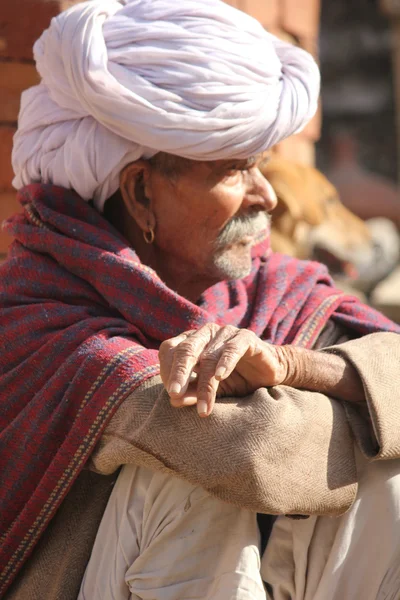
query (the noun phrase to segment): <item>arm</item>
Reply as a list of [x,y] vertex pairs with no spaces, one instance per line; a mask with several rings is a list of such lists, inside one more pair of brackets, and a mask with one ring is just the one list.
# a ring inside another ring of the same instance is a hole
[[354,436],[365,457],[379,459],[400,458],[400,334],[385,332],[372,334],[323,349],[317,352],[298,349],[293,355],[291,380],[288,384],[300,388],[319,391],[345,401],[344,406]]
[[295,388],[319,392],[344,401],[359,403],[365,401],[365,394],[362,381],[357,370],[343,355],[338,353],[333,348],[329,353],[288,346],[282,346],[281,350],[285,356],[285,360],[288,366],[286,377],[282,383]]
[[197,404],[199,416],[207,416],[211,414],[217,396],[243,396],[263,387],[282,385],[322,393],[340,400],[360,403],[365,400],[363,385],[358,373],[350,361],[333,349],[328,353],[288,345],[276,346],[263,341],[250,331],[229,326],[221,327],[215,324],[208,324],[198,330],[184,333],[163,343],[159,351],[161,376],[174,406],[179,407]]
[[[200,398],[207,407],[206,417],[211,413],[216,395],[244,395],[264,386],[288,385],[293,389],[302,389],[323,394],[344,401],[344,407],[357,442],[366,456],[380,458],[400,457],[400,334],[387,332],[375,333],[318,351],[307,350],[291,346],[276,347],[263,342],[251,332],[228,327],[220,328],[214,325],[208,325],[196,332],[184,335],[183,343],[180,337],[164,342],[160,350],[161,374],[174,406],[197,403]],[[197,364],[198,379],[189,383],[188,375]],[[173,388],[176,382],[180,385],[180,393]],[[224,371],[223,377],[218,372],[222,366]]]
[[[200,420],[194,407],[176,411],[159,377],[151,379],[125,400],[111,421],[92,456],[90,467],[104,474],[111,473],[124,464],[137,464],[176,475],[202,487],[221,499],[251,510],[272,514],[313,514],[338,515],[348,509],[355,498],[357,478],[352,430],[360,446],[367,455],[380,458],[400,456],[399,434],[400,424],[399,379],[400,335],[382,333],[351,341],[314,354],[338,354],[356,370],[363,383],[374,429],[378,432],[379,451],[369,422],[360,415],[359,405],[339,402],[324,394],[282,385],[259,389],[243,398],[227,397],[219,400],[209,418]],[[382,388],[382,372],[388,372],[387,385]]]
[[194,406],[179,410],[173,407],[161,380],[158,376],[145,383],[125,400],[109,424],[92,455],[90,467],[105,475],[125,464],[134,464],[178,476],[209,491],[214,496],[240,507],[269,514],[313,514],[338,515],[346,511],[354,500],[357,489],[353,439],[344,409],[340,403],[318,393],[280,386],[269,389],[263,388],[244,398],[228,397],[219,400],[209,418],[200,419]]
[[361,404],[349,403],[344,404],[347,416],[357,442],[363,452],[368,458],[381,459],[400,458],[400,335],[396,333],[374,333],[336,346],[325,348],[323,352],[329,354],[336,354],[343,358],[358,374],[363,386],[365,402]]

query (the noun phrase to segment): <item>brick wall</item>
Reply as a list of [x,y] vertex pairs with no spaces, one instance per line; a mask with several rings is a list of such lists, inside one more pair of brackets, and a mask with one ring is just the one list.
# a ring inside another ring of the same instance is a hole
[[[39,82],[33,62],[32,47],[34,42],[48,25],[52,17],[78,0],[2,0],[0,8],[0,222],[18,209],[11,183],[12,177],[11,158],[12,137],[15,131],[19,108],[21,91]],[[293,40],[301,46],[315,54],[317,45],[320,0],[226,0],[232,5],[247,12],[259,20],[267,29],[276,34]],[[278,152],[293,159],[308,163],[314,163],[314,141],[319,137],[320,123],[318,115],[302,134],[295,136],[279,145]],[[0,232],[0,257],[5,254],[9,241],[6,235]]]
[[[11,158],[12,138],[16,128],[20,102],[20,97],[23,90],[36,84],[40,81],[33,62],[32,49],[34,42],[48,25],[52,17],[72,4],[74,0],[0,0],[0,222],[19,209],[11,183],[13,175],[11,165]],[[0,259],[6,253],[10,240],[5,234],[0,231]]]

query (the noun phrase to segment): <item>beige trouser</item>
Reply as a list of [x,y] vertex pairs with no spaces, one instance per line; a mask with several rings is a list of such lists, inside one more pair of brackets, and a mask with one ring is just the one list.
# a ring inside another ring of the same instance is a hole
[[312,517],[306,520],[297,521],[282,517],[276,521],[267,549],[263,556],[261,570],[263,578],[273,586],[275,600],[400,600],[400,460],[384,461],[368,463],[358,455],[359,487],[358,496],[350,511],[340,518]]
[[266,600],[260,573],[259,536],[255,514],[226,504],[212,497],[202,489],[172,476],[153,472],[141,467],[127,466],[122,469],[105,511],[84,578],[78,600],[257,600]]
[[[201,489],[171,476],[151,472],[147,469],[128,466],[122,470],[105,512],[85,575],[78,600],[256,600],[268,598],[260,577],[259,538],[255,515],[245,510],[240,510],[213,498]],[[400,460],[366,464],[360,457],[361,480],[358,497],[352,509],[341,518],[313,517],[298,522],[281,516],[277,521],[261,565],[262,578],[272,586],[274,600],[400,600]]]

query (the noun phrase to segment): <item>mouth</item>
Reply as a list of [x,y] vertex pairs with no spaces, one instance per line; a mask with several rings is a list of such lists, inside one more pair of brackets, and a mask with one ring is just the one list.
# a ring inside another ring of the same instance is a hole
[[332,252],[321,246],[317,245],[313,247],[312,257],[313,259],[326,265],[333,276],[343,276],[352,279],[357,279],[358,275],[358,271],[353,263],[347,260],[341,258]]
[[253,234],[247,234],[231,242],[224,247],[228,248],[237,247],[241,247],[246,248],[255,246],[260,243],[264,241],[268,236],[268,232],[265,228],[263,230]]
[[250,245],[254,245],[263,240],[268,235],[269,227],[269,217],[267,213],[261,211],[251,216],[231,219],[219,233],[215,245],[216,248],[226,248],[236,246],[241,246],[246,247]]
[[246,236],[241,238],[229,243],[229,244],[225,245],[222,251],[228,251],[236,249],[237,250],[244,249],[242,250],[249,249],[254,245],[254,238],[250,236]]
[[236,242],[237,245],[246,246],[253,243],[254,241],[254,236],[252,235],[246,235],[244,236]]

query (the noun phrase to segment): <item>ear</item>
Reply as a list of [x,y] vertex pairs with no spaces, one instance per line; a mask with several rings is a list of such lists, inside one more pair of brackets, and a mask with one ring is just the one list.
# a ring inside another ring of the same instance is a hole
[[126,165],[120,174],[120,190],[126,208],[131,216],[136,222],[142,231],[148,231],[151,229],[155,229],[156,221],[152,208],[150,184],[151,165],[145,160],[139,160]]

